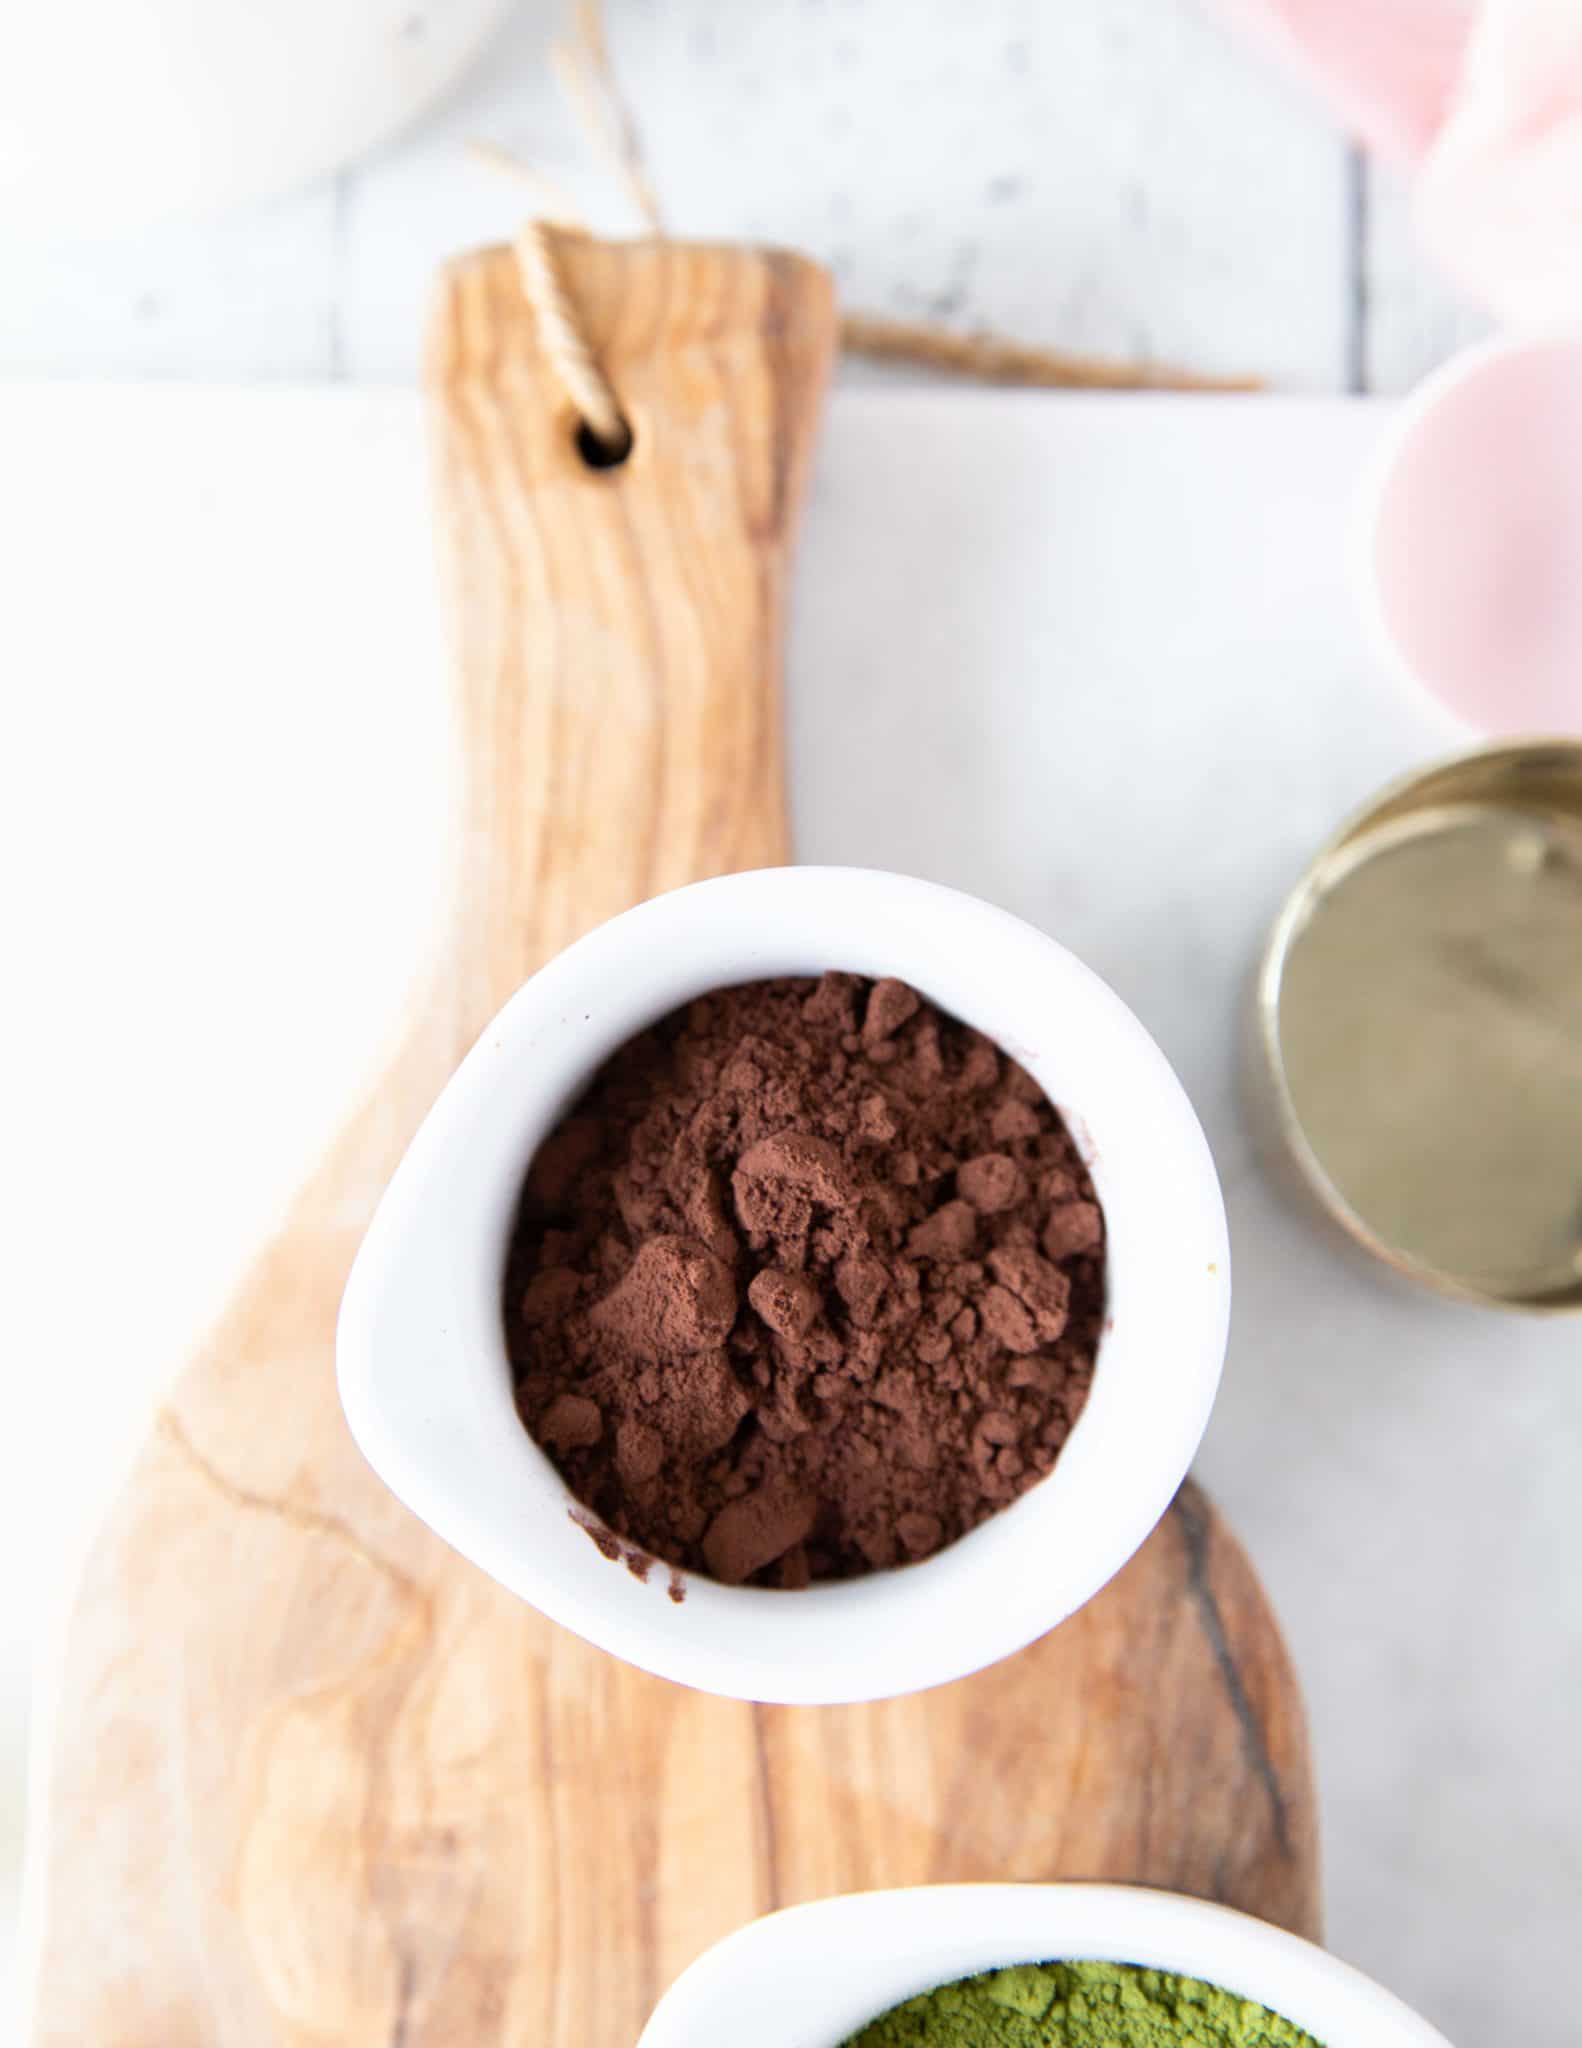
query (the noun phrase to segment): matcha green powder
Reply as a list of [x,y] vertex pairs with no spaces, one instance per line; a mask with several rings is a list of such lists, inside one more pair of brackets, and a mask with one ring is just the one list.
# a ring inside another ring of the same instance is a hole
[[1200,1980],[1121,1964],[1089,1962],[1055,1963],[1015,1966],[948,1984],[891,2009],[852,2036],[845,2048],[1323,2048],[1309,2034],[1261,2006]]

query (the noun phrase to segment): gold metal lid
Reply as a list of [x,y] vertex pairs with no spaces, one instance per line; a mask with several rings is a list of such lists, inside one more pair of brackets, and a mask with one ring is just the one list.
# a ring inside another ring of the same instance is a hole
[[1539,1312],[1582,1308],[1582,743],[1541,741],[1489,748],[1403,780],[1345,827],[1306,874],[1275,926],[1258,981],[1257,1024],[1280,1130],[1299,1167],[1329,1212],[1364,1246],[1407,1275],[1460,1298]]

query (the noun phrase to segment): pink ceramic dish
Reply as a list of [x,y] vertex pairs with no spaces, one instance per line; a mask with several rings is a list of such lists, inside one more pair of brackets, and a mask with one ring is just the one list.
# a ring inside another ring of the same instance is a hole
[[1498,340],[1464,351],[1423,383],[1387,431],[1359,509],[1358,552],[1363,605],[1392,661],[1474,730],[1495,734],[1582,732],[1582,335]]

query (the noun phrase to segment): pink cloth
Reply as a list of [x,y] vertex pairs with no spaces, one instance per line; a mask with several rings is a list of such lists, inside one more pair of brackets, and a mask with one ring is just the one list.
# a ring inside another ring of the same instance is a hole
[[1452,278],[1509,324],[1532,328],[1582,323],[1582,0],[1340,0],[1224,0],[1233,14],[1302,65],[1364,141],[1414,166],[1418,222],[1426,244]]

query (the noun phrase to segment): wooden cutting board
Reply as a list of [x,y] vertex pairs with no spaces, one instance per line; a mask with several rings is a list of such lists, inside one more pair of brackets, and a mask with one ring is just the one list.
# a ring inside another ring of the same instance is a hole
[[1319,1930],[1315,1808],[1301,1699],[1275,1625],[1243,1554],[1190,1483],[1136,1560],[1079,1617],[1011,1661],[934,1693],[850,1709],[757,1708],[687,1692],[621,1666],[525,1609],[443,1548],[370,1475],[346,1435],[334,1393],[332,1343],[339,1293],[366,1220],[418,1121],[483,1024],[526,974],[580,931],[642,896],[696,877],[787,857],[777,678],[786,566],[834,339],[834,306],[824,273],[786,254],[564,239],[564,280],[637,433],[631,459],[613,470],[585,466],[505,249],[464,259],[443,278],[431,352],[441,550],[452,609],[464,789],[451,937],[399,1051],[170,1395],[105,1526],[73,1612],[42,1825],[43,1934],[32,2039],[52,2048],[628,2048],[662,1987],[710,1941],[761,1910],[844,1889],[944,1879],[1080,1876],[1143,1880],[1229,1901],[1308,1934]]

